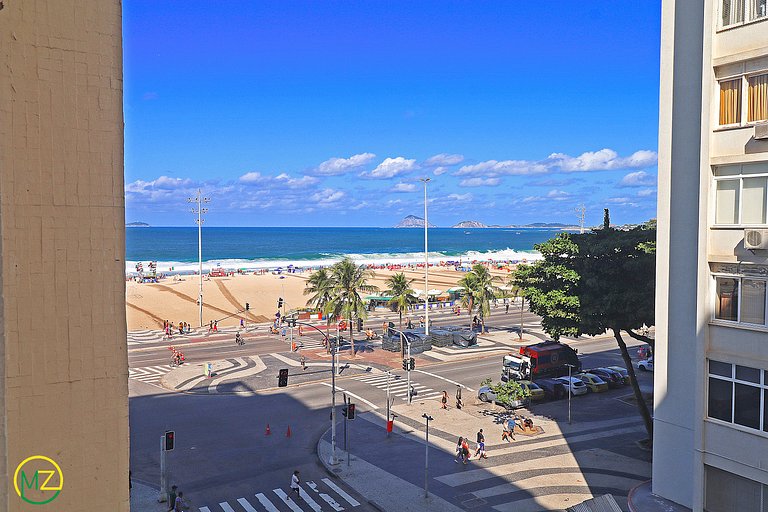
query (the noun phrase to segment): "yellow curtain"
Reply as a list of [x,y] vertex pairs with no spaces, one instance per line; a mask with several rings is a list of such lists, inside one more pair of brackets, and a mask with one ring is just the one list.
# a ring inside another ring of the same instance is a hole
[[748,121],[763,121],[768,120],[768,74],[750,77],[749,79],[748,98]]
[[741,103],[741,79],[726,81],[720,83],[720,114],[719,121],[720,125],[736,124],[740,123]]

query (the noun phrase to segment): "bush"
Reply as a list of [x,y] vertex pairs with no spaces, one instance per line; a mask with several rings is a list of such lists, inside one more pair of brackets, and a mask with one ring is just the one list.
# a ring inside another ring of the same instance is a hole
[[490,386],[492,391],[496,394],[496,399],[497,403],[508,406],[514,401],[523,400],[530,397],[530,392],[515,381],[511,381],[498,383]]

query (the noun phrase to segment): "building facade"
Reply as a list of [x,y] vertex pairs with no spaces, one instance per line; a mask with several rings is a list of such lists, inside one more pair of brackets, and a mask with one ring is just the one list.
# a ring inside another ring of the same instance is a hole
[[51,510],[73,512],[105,510],[129,511],[129,454],[124,265],[124,225],[121,2],[109,0],[5,0],[0,3],[0,321],[0,511]]
[[768,304],[766,292],[768,269],[768,0],[663,0],[662,13],[659,156],[657,303],[655,367],[653,493],[695,510],[715,511],[768,511]]

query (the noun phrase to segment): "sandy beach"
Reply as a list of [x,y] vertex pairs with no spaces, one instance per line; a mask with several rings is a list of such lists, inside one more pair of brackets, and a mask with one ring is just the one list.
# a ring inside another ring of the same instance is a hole
[[[250,306],[247,322],[269,322],[274,318],[278,298],[283,297],[286,302],[286,310],[305,306],[308,297],[302,294],[310,272],[276,275],[270,273],[257,275],[250,274],[208,278],[204,276],[203,286],[204,302],[204,323],[226,317],[244,308],[246,301]],[[195,327],[200,323],[197,302],[200,279],[196,276],[187,275],[162,279],[159,283],[139,283],[131,280],[126,283],[127,330],[161,329],[164,319],[176,324],[183,321]],[[429,288],[443,290],[453,287],[466,274],[449,267],[429,267]],[[369,282],[384,291],[386,279],[394,273],[403,271],[409,279],[413,279],[412,288],[424,289],[424,269],[405,268],[396,270],[379,269],[373,270],[375,277]],[[501,286],[510,278],[507,270],[492,270],[493,274],[498,277],[497,285]],[[240,321],[241,316],[234,316],[219,322],[220,326],[237,325]]]

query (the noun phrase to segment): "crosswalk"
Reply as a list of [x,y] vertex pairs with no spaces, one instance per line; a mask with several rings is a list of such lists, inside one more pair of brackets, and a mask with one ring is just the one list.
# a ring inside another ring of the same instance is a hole
[[323,478],[319,482],[309,481],[304,484],[300,485],[300,493],[298,497],[289,489],[277,488],[270,491],[257,493],[250,498],[241,497],[228,501],[221,501],[218,505],[202,506],[196,509],[200,512],[255,512],[265,510],[269,512],[282,512],[288,510],[292,512],[340,512],[360,506],[362,504],[338,485],[328,478]]
[[[387,390],[387,381],[389,378],[389,384],[390,394],[407,402],[408,386],[406,378],[397,379],[395,376],[389,377],[385,374],[379,374],[377,375],[369,375],[354,377],[353,380],[363,382],[382,390]],[[441,395],[441,391],[430,388],[411,379],[411,386],[415,392],[414,399],[425,399],[434,398]]]
[[146,383],[158,385],[162,377],[171,370],[170,365],[156,365],[158,366],[153,366],[134,368],[129,368],[129,378]]

